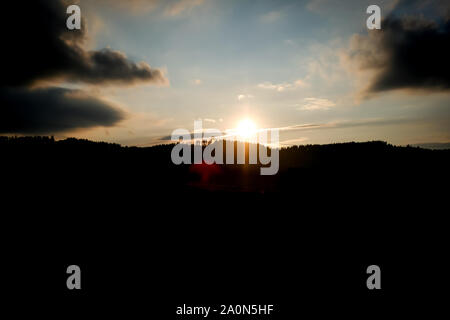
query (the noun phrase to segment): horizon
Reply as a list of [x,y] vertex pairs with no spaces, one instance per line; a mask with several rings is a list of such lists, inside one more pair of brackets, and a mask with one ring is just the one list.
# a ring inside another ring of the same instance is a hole
[[[345,144],[349,144],[356,143],[354,144],[375,143],[384,143],[391,146],[398,147],[409,147],[433,150],[450,150],[450,143],[433,143],[411,144],[407,144],[403,145],[390,143],[389,141],[377,140],[368,140],[366,141],[349,141],[325,143],[306,143],[290,145],[281,145],[277,147],[269,146],[265,146],[269,149],[288,149],[292,147],[313,146],[321,146]],[[42,139],[47,139],[57,141],[55,142],[62,141],[71,140],[86,141],[96,143],[104,143],[113,144],[123,147],[150,148],[168,145],[171,146],[178,144],[179,142],[170,140],[166,142],[148,145],[131,145],[122,144],[113,141],[97,140],[85,138],[69,137],[56,137],[52,135],[0,135],[0,138],[17,139],[26,138],[35,139],[33,138]],[[256,143],[242,140],[229,139],[231,140],[223,139],[219,139],[223,141],[229,141],[246,144],[254,144],[261,145],[260,143]],[[194,145],[194,141],[186,144]],[[208,143],[209,141],[204,141]]]

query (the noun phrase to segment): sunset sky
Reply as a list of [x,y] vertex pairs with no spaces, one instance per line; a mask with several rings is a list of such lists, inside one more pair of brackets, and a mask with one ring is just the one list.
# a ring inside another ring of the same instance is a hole
[[[173,130],[179,128],[193,129],[194,120],[203,119],[204,126],[224,130],[236,127],[242,119],[250,119],[260,128],[280,128],[281,145],[383,140],[393,144],[450,143],[450,76],[448,60],[450,56],[450,3],[446,1],[338,1],[326,0],[284,1],[179,0],[175,1],[149,0],[120,1],[116,0],[80,0],[83,23],[81,32],[65,30],[66,6],[78,1],[53,1],[59,5],[37,0],[35,6],[48,6],[58,18],[55,23],[42,22],[42,28],[30,31],[26,28],[2,28],[2,33],[11,32],[7,37],[11,42],[8,55],[8,64],[19,64],[31,71],[16,76],[13,65],[2,76],[0,134],[53,134],[56,138],[75,137],[143,146],[165,142]],[[382,30],[366,30],[367,8],[371,4],[380,5],[382,12]],[[14,23],[28,24],[21,11]],[[18,46],[27,46],[27,53],[17,55]],[[39,69],[41,56],[46,61]],[[34,32],[30,38],[22,33]],[[55,125],[58,115],[63,120]]]

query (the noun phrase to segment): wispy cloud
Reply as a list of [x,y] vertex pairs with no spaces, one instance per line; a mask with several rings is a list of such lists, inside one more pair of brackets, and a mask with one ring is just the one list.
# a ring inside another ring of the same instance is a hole
[[395,118],[391,119],[377,118],[371,118],[369,119],[343,120],[339,121],[333,121],[321,123],[301,124],[282,127],[271,129],[277,129],[281,131],[309,130],[334,129],[344,128],[361,127],[377,126],[396,125],[412,123],[418,122],[420,120],[413,118]]
[[280,141],[279,145],[280,144],[282,146],[290,146],[299,144],[303,143],[308,140],[310,140],[306,137],[300,137],[298,138],[292,139]]
[[253,95],[247,94],[239,94],[237,97],[238,100],[241,101],[247,99],[253,98]]
[[173,0],[169,1],[165,0],[90,0],[95,4],[111,7],[116,9],[136,15],[140,15],[145,14],[159,10],[162,10],[165,16],[169,17],[173,17],[188,13],[195,7],[203,4],[206,0]]
[[272,23],[278,20],[282,17],[282,13],[283,12],[274,10],[260,16],[260,20],[265,23]]
[[169,16],[176,16],[190,11],[195,7],[200,5],[204,3],[205,0],[179,0],[174,3],[170,4],[165,10],[165,14]]
[[105,5],[122,10],[137,14],[141,14],[146,13],[155,9],[160,5],[161,0],[129,0],[125,1],[121,0],[90,0],[96,4]]
[[289,82],[285,82],[277,84],[275,84],[271,82],[266,82],[258,84],[257,87],[262,89],[275,90],[279,92],[281,92],[290,89],[303,88],[308,86],[308,84],[304,81],[299,79],[291,83]]
[[312,98],[305,98],[304,101],[305,103],[298,109],[301,110],[306,110],[310,111],[317,110],[328,110],[336,105],[335,103],[327,99],[321,98],[316,98],[310,97]]

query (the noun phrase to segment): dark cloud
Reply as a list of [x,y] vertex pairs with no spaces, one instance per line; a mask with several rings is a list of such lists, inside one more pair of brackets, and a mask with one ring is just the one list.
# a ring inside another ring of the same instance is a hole
[[136,63],[128,59],[124,53],[110,49],[105,49],[98,51],[88,51],[84,49],[87,38],[87,26],[82,18],[82,30],[67,30],[66,23],[68,6],[78,1],[54,0],[34,0],[25,2],[21,1],[8,1],[2,4],[2,17],[0,21],[0,33],[3,44],[1,57],[2,71],[0,78],[0,133],[42,134],[62,132],[82,128],[101,126],[112,126],[124,118],[124,112],[100,98],[84,93],[80,90],[72,90],[55,87],[33,90],[34,85],[44,86],[56,81],[79,82],[97,84],[111,83],[125,85],[140,83],[164,83],[166,79],[160,70],[151,68],[147,63]]
[[5,134],[11,133],[34,134],[50,134],[67,131],[79,128],[87,128],[99,126],[112,126],[125,117],[124,112],[109,103],[98,98],[86,94],[79,90],[73,90],[62,88],[50,88],[33,90],[26,88],[0,88],[0,133]]
[[111,83],[127,85],[142,82],[165,83],[166,79],[161,71],[157,69],[152,69],[148,64],[143,62],[139,63],[135,63],[131,62],[127,59],[126,55],[118,51],[114,51],[109,49],[104,49],[100,51],[94,51],[86,53],[84,63],[77,66],[75,65],[65,71],[62,75],[68,80],[75,81],[80,81],[88,83]]
[[441,25],[413,19],[409,20],[402,20],[389,18],[384,21],[383,28],[384,26],[381,50],[385,50],[389,56],[383,70],[376,78],[370,89],[375,92],[399,88],[414,88],[437,89],[448,90],[450,87],[450,64],[448,60],[450,56],[450,20]]
[[136,63],[128,59],[124,53],[107,49],[96,51],[85,51],[84,46],[87,36],[85,21],[83,21],[81,30],[68,30],[66,26],[66,20],[69,15],[66,12],[67,6],[73,2],[62,1],[35,0],[24,3],[19,1],[12,1],[2,6],[2,19],[0,19],[0,28],[1,38],[4,44],[2,51],[2,67],[1,85],[8,86],[16,86],[31,85],[41,80],[54,79],[101,84],[105,83],[132,84],[139,82],[156,83],[165,83],[166,79],[160,70],[151,68],[146,62]]
[[373,72],[373,76],[366,90],[367,94],[396,89],[450,90],[450,65],[449,61],[450,53],[450,17],[449,13],[450,3],[441,1],[429,1],[425,2],[411,1],[400,1],[397,7],[387,18],[382,21],[382,30],[371,30],[368,37],[356,36],[353,40],[349,56],[352,61],[357,65],[359,71],[365,71],[369,70]]

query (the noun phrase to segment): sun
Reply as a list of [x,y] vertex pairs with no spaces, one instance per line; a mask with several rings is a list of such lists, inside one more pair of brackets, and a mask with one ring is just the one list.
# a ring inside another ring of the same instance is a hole
[[243,140],[248,140],[256,135],[257,131],[257,127],[255,123],[255,122],[248,118],[246,118],[239,121],[235,130],[236,136]]

